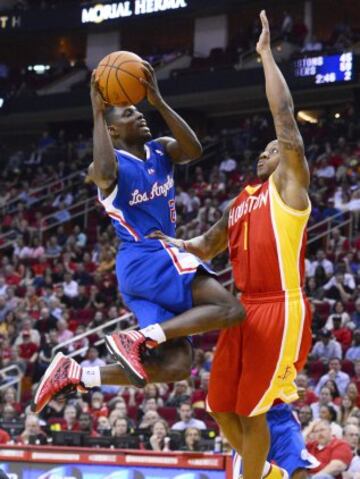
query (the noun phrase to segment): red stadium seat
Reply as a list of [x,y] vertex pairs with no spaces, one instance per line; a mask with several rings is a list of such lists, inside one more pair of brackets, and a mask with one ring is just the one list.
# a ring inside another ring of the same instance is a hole
[[158,408],[158,412],[160,416],[164,419],[171,425],[178,420],[177,411],[175,407],[167,407],[166,406]]

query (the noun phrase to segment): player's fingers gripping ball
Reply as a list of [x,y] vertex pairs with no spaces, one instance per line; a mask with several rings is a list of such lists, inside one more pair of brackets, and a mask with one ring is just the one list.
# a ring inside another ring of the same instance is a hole
[[118,51],[109,54],[100,61],[96,69],[95,79],[104,101],[114,106],[123,106],[134,105],[143,100],[146,94],[146,89],[145,85],[141,83],[140,79],[146,80],[143,64],[143,60],[137,55],[131,52],[123,51]]

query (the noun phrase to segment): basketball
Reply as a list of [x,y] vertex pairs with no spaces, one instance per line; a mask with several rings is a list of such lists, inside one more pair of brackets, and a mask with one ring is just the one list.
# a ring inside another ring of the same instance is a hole
[[95,78],[98,84],[101,94],[106,102],[114,106],[123,106],[134,105],[143,100],[146,94],[146,88],[140,83],[139,79],[145,77],[142,67],[142,59],[137,55],[131,52],[125,51],[117,51],[109,54],[100,61],[96,69]]

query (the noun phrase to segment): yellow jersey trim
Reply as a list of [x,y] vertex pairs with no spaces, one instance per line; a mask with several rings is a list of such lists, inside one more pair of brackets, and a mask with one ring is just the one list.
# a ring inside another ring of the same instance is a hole
[[269,178],[269,183],[271,186],[274,197],[279,204],[281,208],[282,208],[289,213],[292,214],[296,216],[306,216],[310,214],[311,210],[311,203],[308,195],[307,197],[308,201],[308,205],[306,209],[304,210],[298,210],[291,207],[286,204],[282,199],[276,187],[275,183],[273,179],[273,173]]

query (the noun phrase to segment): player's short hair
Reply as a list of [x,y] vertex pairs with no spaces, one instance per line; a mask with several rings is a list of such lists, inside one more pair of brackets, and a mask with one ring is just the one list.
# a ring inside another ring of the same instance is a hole
[[104,117],[107,124],[109,126],[115,122],[116,116],[116,108],[113,106],[109,106],[111,107],[106,108],[104,113]]

